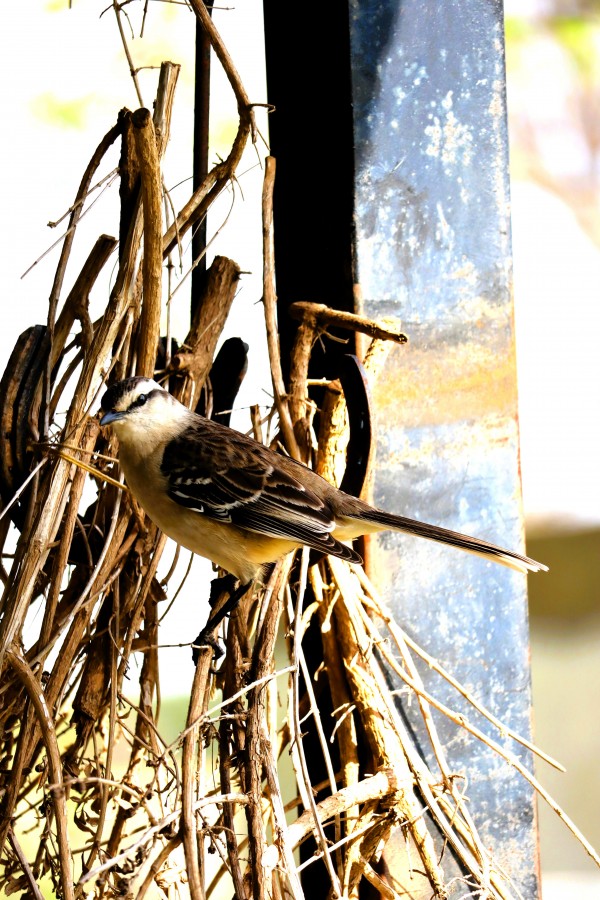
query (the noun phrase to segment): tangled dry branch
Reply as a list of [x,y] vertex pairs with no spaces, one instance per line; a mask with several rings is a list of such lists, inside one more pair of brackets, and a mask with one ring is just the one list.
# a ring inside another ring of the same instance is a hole
[[[301,871],[310,865],[324,865],[324,896],[356,897],[365,878],[383,897],[449,895],[441,857],[447,845],[459,862],[465,889],[499,900],[516,892],[483,842],[438,735],[432,710],[437,709],[501,754],[539,789],[518,759],[425,691],[414,657],[422,657],[505,736],[515,738],[403,632],[387,612],[365,575],[336,559],[311,563],[306,552],[276,565],[266,585],[244,599],[225,626],[225,655],[215,670],[212,648],[200,647],[185,728],[172,744],[163,739],[160,722],[159,613],[173,569],[161,581],[156,575],[166,541],[136,507],[119,478],[111,439],[101,432],[93,410],[106,379],[153,372],[182,400],[210,411],[206,382],[240,274],[236,263],[217,256],[208,274],[203,300],[179,349],[160,337],[163,265],[165,259],[234,176],[244,148],[255,129],[252,106],[203,2],[190,2],[231,82],[239,108],[239,127],[228,158],[214,167],[167,227],[163,229],[161,160],[167,145],[178,66],[163,64],[154,112],[122,110],[90,160],[75,199],[50,296],[47,326],[33,326],[18,340],[0,385],[0,414],[7,447],[0,470],[2,562],[0,729],[2,741],[0,832],[3,891],[37,897],[144,896],[176,887],[196,900],[214,895],[253,899],[303,897]],[[339,386],[331,385],[322,411],[317,453],[313,453],[313,408],[307,388],[307,359],[318,333],[332,323],[373,335],[369,358],[375,369],[387,340],[403,340],[396,327],[348,316],[343,324],[323,307],[295,308],[302,323],[292,362],[292,384],[285,386],[279,357],[274,276],[272,205],[274,160],[267,159],[263,202],[264,306],[276,410],[286,451],[300,460],[315,457],[319,471],[334,473],[344,446],[344,401]],[[120,141],[121,212],[118,270],[103,313],[93,322],[89,312],[89,293],[118,241],[101,236],[62,305],[61,291],[77,224],[97,171],[113,142]],[[436,765],[427,766],[396,706],[384,669],[396,671],[418,702]],[[407,852],[384,876],[378,863],[392,834],[403,836]],[[317,785],[303,735],[310,720],[326,779]],[[317,624],[323,660],[316,674],[305,657],[306,633]],[[136,701],[125,684],[134,652],[141,657]],[[313,848],[299,864],[298,849],[307,839]],[[334,712],[329,721],[322,712],[325,695]],[[96,494],[85,510],[92,482]]]

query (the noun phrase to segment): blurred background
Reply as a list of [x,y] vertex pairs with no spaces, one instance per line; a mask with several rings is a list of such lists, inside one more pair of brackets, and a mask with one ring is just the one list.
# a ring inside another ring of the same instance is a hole
[[[600,554],[600,480],[597,461],[600,443],[600,204],[600,2],[593,0],[506,0],[507,74],[511,160],[514,269],[524,504],[529,555],[550,564],[552,575],[530,579],[535,741],[568,768],[563,776],[540,763],[537,775],[597,849],[600,845],[600,612],[598,577]],[[49,231],[46,223],[58,221],[74,196],[86,161],[122,106],[139,107],[111,9],[94,0],[52,0],[22,0],[5,8],[0,44],[4,64],[2,182],[5,213],[0,223],[4,290],[0,353],[2,369],[18,334],[35,321],[44,321],[57,252],[43,257],[24,279],[20,277],[62,233],[60,224]],[[147,37],[139,38],[143,2],[127,6],[124,26],[137,66],[154,67],[164,58],[182,63],[174,114],[176,125],[166,162],[165,177],[177,207],[177,183],[191,171],[191,116],[180,113],[193,108],[193,29],[174,3],[149,4]],[[254,307],[261,295],[259,262],[261,169],[258,153],[249,150],[236,186],[211,213],[211,256],[219,251],[236,259],[246,273],[236,308],[235,333],[246,335],[256,318]],[[540,805],[541,852],[545,900],[600,897],[600,874],[552,812]],[[260,0],[244,0],[237,9],[215,11],[216,20],[253,101],[265,103]],[[213,82],[219,97],[211,123],[211,163],[224,154],[235,129],[235,106],[216,67]],[[98,196],[89,227],[84,219],[76,244],[82,260],[92,239],[103,229],[113,234],[118,198],[115,186]],[[269,384],[258,334],[253,344],[245,403],[256,402],[256,383]],[[138,73],[145,104],[151,104],[157,74],[150,67]],[[174,298],[173,317],[187,321],[186,290]],[[235,198],[237,215],[228,220],[228,210]],[[175,277],[186,281],[186,265]],[[261,127],[267,135],[266,114],[262,114]]]
[[[505,3],[515,297],[523,489],[528,552],[550,565],[551,577],[529,580],[535,741],[566,765],[566,776],[540,765],[537,774],[596,848],[600,845],[600,586],[600,480],[597,462],[600,439],[600,356],[596,342],[600,326],[600,4],[591,0],[509,0]],[[600,874],[545,804],[539,804],[544,899],[600,897]]]

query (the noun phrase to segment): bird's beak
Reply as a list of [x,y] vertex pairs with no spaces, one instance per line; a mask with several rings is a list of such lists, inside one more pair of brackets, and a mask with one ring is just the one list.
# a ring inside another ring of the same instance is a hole
[[105,426],[120,420],[124,418],[126,414],[124,411],[117,411],[113,410],[104,414],[100,421],[100,426]]

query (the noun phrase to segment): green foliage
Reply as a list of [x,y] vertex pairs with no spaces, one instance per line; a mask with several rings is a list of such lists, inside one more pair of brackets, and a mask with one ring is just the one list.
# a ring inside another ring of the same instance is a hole
[[565,16],[549,16],[541,21],[518,16],[506,17],[505,24],[507,53],[516,50],[526,49],[528,44],[543,35],[552,37],[567,54],[573,63],[582,79],[589,82],[597,78],[600,58],[600,17],[591,15]]
[[536,32],[535,25],[528,19],[522,17],[512,16],[505,17],[505,36],[507,46],[519,45],[530,39]]
[[82,130],[87,126],[88,114],[89,109],[94,100],[93,94],[73,99],[63,99],[50,92],[46,92],[37,96],[30,104],[31,111],[35,117],[41,121],[56,127],[67,128]]
[[597,76],[600,53],[600,22],[595,18],[571,17],[555,17],[549,21],[549,26],[553,34],[572,59],[582,77],[588,81]]

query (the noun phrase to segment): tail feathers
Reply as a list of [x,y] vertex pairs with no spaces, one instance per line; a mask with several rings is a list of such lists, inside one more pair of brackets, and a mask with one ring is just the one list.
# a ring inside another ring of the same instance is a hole
[[[410,534],[453,546],[484,557],[526,574],[527,572],[548,571],[548,567],[530,558],[482,540],[443,528],[381,511],[370,509],[368,513],[355,517],[347,517],[348,527],[352,518],[359,533],[389,529]],[[372,528],[364,528],[368,523],[372,524]],[[340,536],[336,530],[336,537]]]

